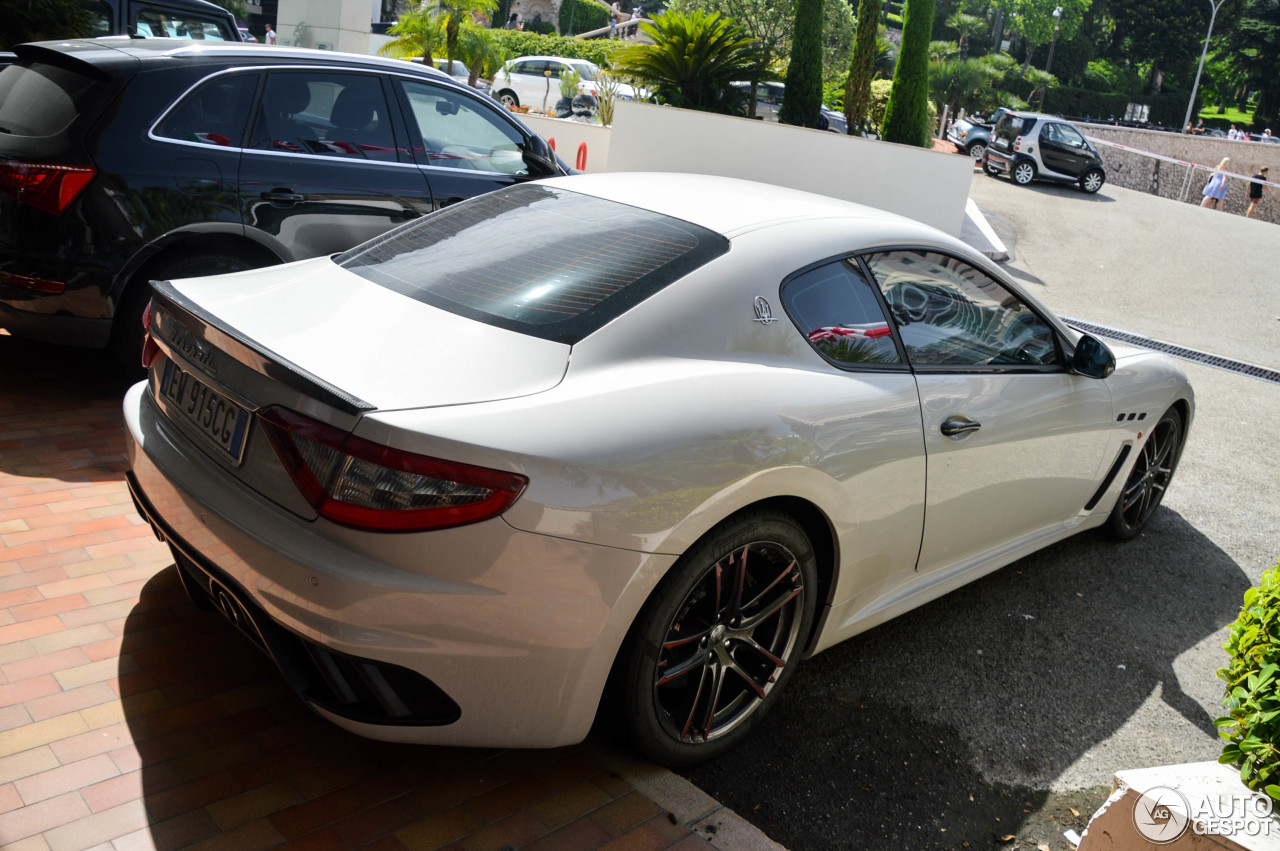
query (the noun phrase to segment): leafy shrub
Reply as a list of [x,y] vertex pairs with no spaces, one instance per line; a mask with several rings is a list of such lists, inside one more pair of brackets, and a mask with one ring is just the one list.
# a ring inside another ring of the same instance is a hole
[[555,35],[544,35],[528,31],[506,30],[492,30],[493,33],[511,57],[538,55],[585,59],[603,67],[607,64],[609,53],[623,44],[622,40],[598,39],[587,40]]
[[1228,741],[1218,762],[1240,767],[1242,782],[1251,789],[1262,791],[1274,800],[1280,798],[1280,726],[1280,628],[1280,569],[1273,568],[1262,575],[1260,586],[1245,591],[1242,610],[1230,630],[1230,637],[1224,648],[1230,655],[1229,666],[1218,670],[1217,677],[1227,682],[1224,704],[1230,714],[1215,721],[1221,736]]
[[596,3],[585,0],[562,0],[558,17],[560,33],[570,33],[570,20],[572,12],[572,31],[576,34],[598,29],[608,26],[609,20],[609,12],[603,7]]

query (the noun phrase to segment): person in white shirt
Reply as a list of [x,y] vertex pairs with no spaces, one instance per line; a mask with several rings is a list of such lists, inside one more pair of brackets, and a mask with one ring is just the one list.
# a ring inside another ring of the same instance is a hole
[[277,35],[271,24],[265,24],[265,35],[264,40],[266,45],[275,45],[277,42]]

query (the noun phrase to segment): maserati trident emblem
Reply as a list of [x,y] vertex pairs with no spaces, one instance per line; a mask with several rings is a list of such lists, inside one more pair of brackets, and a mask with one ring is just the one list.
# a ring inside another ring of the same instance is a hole
[[769,302],[762,296],[758,296],[754,299],[753,306],[755,316],[754,321],[767,325],[777,320],[772,313],[771,306]]

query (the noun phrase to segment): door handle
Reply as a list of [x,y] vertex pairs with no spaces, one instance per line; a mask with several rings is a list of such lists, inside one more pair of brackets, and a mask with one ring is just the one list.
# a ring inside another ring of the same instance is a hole
[[941,426],[940,431],[944,436],[953,437],[960,437],[976,431],[981,428],[981,423],[961,417],[951,417],[944,421]]
[[305,200],[305,196],[284,188],[277,188],[270,191],[262,192],[259,198],[275,203],[295,203]]

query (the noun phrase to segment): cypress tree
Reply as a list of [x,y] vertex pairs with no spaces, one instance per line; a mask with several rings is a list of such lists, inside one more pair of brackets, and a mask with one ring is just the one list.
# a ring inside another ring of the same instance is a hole
[[857,24],[854,49],[851,59],[844,101],[845,116],[850,133],[864,125],[870,97],[870,85],[874,72],[874,63],[878,47],[878,22],[883,0],[860,0],[857,13]]
[[818,125],[822,96],[822,50],[823,0],[796,0],[794,29],[790,62],[785,80],[786,91],[779,113],[779,122],[812,128]]
[[935,0],[907,0],[904,7],[903,37],[890,95],[886,110],[882,136],[887,140],[924,147],[932,146],[928,115],[929,82],[928,77],[928,51],[935,8]]

